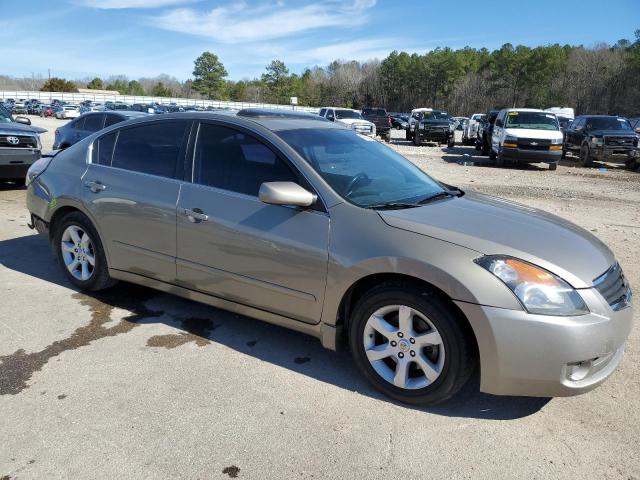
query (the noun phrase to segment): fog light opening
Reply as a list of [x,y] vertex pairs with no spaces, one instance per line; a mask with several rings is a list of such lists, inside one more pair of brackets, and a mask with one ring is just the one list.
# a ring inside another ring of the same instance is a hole
[[572,381],[578,381],[582,380],[587,377],[594,363],[598,359],[597,358],[567,364],[567,372],[568,378]]

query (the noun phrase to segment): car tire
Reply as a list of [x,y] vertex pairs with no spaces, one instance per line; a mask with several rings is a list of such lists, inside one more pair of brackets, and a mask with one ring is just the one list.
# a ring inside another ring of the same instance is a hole
[[453,309],[444,301],[432,293],[409,283],[391,282],[372,289],[359,300],[352,313],[348,328],[350,349],[357,367],[374,388],[397,401],[415,405],[433,405],[449,399],[467,382],[475,369],[477,354],[472,339]]
[[592,164],[592,160],[590,152],[589,146],[585,144],[581,147],[580,151],[580,155],[579,159],[581,166],[586,167],[590,167]]
[[420,138],[418,133],[414,133],[412,137],[413,137],[413,142],[415,146],[420,146],[421,144]]
[[386,143],[390,143],[391,139],[391,131],[389,130],[390,131],[386,132],[384,136],[383,135],[384,140]]
[[52,238],[54,250],[59,264],[69,281],[79,289],[87,291],[96,291],[108,288],[116,283],[110,276],[102,242],[97,231],[87,216],[80,212],[75,211],[66,215],[54,225]]
[[495,161],[497,157],[496,153],[494,152],[492,148],[491,148],[489,152],[489,156],[490,160]]
[[405,139],[408,141],[412,140],[412,136],[409,128],[408,127],[405,131]]
[[557,170],[558,164],[558,162],[554,162],[549,164],[549,169],[550,171],[554,171]]
[[450,137],[447,143],[447,147],[450,148],[454,148],[455,144],[455,139],[454,137]]

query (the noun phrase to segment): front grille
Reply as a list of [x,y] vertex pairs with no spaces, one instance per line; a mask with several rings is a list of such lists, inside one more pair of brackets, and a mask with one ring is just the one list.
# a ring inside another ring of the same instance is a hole
[[619,264],[617,263],[612,266],[604,273],[598,277],[593,281],[593,285],[596,289],[614,310],[619,310],[628,306],[631,304],[632,291],[627,281]]
[[518,138],[518,148],[525,150],[544,151],[549,150],[549,146],[551,145],[551,141],[547,139],[538,139]]
[[613,146],[630,147],[636,146],[637,139],[635,137],[627,136],[605,136],[605,144],[609,146]]
[[[22,135],[0,135],[0,148],[37,148],[37,141],[35,137]],[[17,144],[13,143],[8,140],[11,137],[17,138],[19,142]]]
[[372,126],[367,124],[354,124],[354,130],[360,133],[368,134],[372,133]]

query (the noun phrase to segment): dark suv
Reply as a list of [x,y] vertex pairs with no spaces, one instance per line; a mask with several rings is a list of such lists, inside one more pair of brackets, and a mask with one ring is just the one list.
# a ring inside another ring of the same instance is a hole
[[418,114],[415,130],[413,136],[413,141],[416,146],[420,145],[423,141],[432,142],[436,142],[440,144],[446,143],[450,148],[454,146],[454,124],[453,120],[447,112],[434,110],[432,111],[425,111]]
[[594,115],[583,115],[576,118],[565,132],[564,154],[570,153],[574,155],[578,155],[581,166],[590,166],[594,160],[603,161],[624,161],[628,168],[637,168],[640,163],[640,153],[638,147],[639,137],[626,118],[616,116]]
[[38,134],[46,132],[43,128],[31,126],[31,121],[25,117],[13,117],[11,112],[0,103],[0,180],[8,179],[14,181],[20,185],[24,183],[25,176],[29,167],[41,157],[41,142]]

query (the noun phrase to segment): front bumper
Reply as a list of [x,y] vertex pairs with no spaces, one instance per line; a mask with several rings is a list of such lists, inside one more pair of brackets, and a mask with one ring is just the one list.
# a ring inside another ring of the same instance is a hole
[[8,148],[8,149],[0,148],[0,179],[19,179],[25,177],[28,169],[34,162],[40,158],[41,154],[39,150],[29,149]]
[[517,148],[503,148],[501,154],[504,159],[511,160],[523,163],[551,163],[560,162],[562,155],[562,151],[560,150],[555,151],[545,150],[533,150]]
[[611,375],[623,358],[624,344],[631,330],[633,313],[631,306],[614,312],[595,289],[579,290],[592,312],[586,315],[574,317],[555,317],[531,314],[527,312],[456,302],[469,320],[475,333],[479,348],[481,369],[481,391],[499,395],[516,395],[548,397],[577,395],[597,387]]
[[442,143],[446,143],[449,138],[453,136],[453,131],[449,130],[439,129],[432,129],[434,130],[426,129],[420,129],[419,127],[418,132],[419,138],[420,140],[436,142]]
[[633,147],[612,147],[600,146],[598,147],[593,147],[591,153],[593,158],[599,161],[619,161],[636,160],[640,161],[640,149]]

